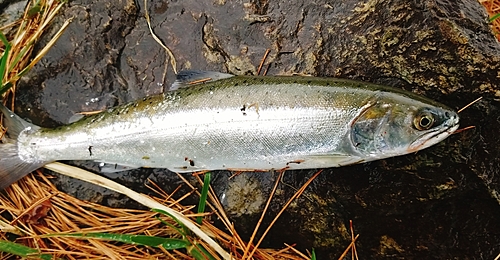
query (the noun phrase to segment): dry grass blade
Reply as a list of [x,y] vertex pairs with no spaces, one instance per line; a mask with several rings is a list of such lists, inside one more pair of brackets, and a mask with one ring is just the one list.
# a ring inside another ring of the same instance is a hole
[[189,219],[182,214],[142,194],[136,192],[119,184],[102,177],[79,168],[74,167],[62,164],[63,163],[52,163],[45,166],[48,169],[71,177],[89,182],[109,189],[125,195],[139,203],[150,208],[159,209],[163,210],[180,220],[185,226],[216,250],[224,259],[230,259],[230,255],[211,238],[206,234],[195,224]]
[[304,259],[309,259],[311,258],[307,256],[302,253],[296,249],[295,249],[293,245],[289,245],[285,243],[285,244],[287,247],[288,248],[292,251],[299,255],[300,256]]
[[[212,228],[211,231],[213,234],[217,235],[220,242],[225,243],[227,247],[231,248],[232,255],[237,259],[276,259],[301,260],[310,259],[310,258],[291,246],[287,245],[287,247],[280,250],[259,248],[258,245],[250,248],[253,249],[253,255],[248,255],[248,253],[250,242],[245,243],[238,234],[234,228],[234,226],[225,213],[221,204],[211,187],[210,188],[209,199],[210,203],[209,204],[213,209],[218,217],[226,227],[230,234],[227,234],[216,228]],[[290,200],[284,208],[285,208],[308,186],[321,171],[310,178],[302,188]],[[194,188],[182,175],[178,174],[181,179],[189,186],[193,189]],[[204,226],[210,227],[210,222],[203,222]],[[203,183],[199,175],[197,175],[200,185]],[[278,214],[274,221],[278,220],[279,215],[285,210],[283,209],[280,214]],[[276,183],[280,183],[280,176],[276,182]],[[272,224],[267,229],[268,232]],[[245,252],[247,252],[247,256],[245,256]]]
[[471,102],[462,108],[457,111],[457,113],[461,113],[463,111],[467,108],[474,104],[475,103],[481,100],[483,98],[481,97],[480,97],[475,100]]
[[[11,46],[10,51],[6,53],[7,48],[5,45],[3,50],[4,54],[8,54],[6,65],[6,69],[2,78],[2,87],[10,85],[10,89],[14,89],[17,81],[21,76],[32,68],[46,53],[55,43],[69,24],[71,20],[67,20],[42,50],[32,58],[32,53],[35,44],[48,27],[50,23],[63,6],[64,2],[55,0],[46,0],[34,1],[28,2],[22,19],[14,23],[4,26],[2,31],[6,33]],[[35,8],[39,8],[38,12],[32,13]],[[2,88],[2,92],[6,90]]]
[[271,50],[270,49],[266,49],[266,51],[263,57],[264,58],[262,58],[257,71],[257,75],[260,75],[261,70],[265,61],[267,58],[267,57]]
[[356,240],[354,235],[354,231],[353,224],[352,220],[350,220],[350,226],[351,236],[352,252],[352,260],[357,259],[355,260],[359,260],[356,248],[355,241]]
[[255,252],[255,251],[261,243],[265,237],[266,235],[277,220],[286,209],[293,201],[294,200],[300,196],[314,179],[323,171],[321,170],[320,170],[314,174],[294,195],[290,198],[277,215],[269,225],[264,232],[262,236],[257,243],[252,251],[249,255],[249,258],[251,258]]
[[462,132],[468,130],[475,128],[475,126],[469,126],[459,129],[455,130],[452,134],[457,134]]
[[[158,250],[145,252],[143,248],[139,248],[133,245],[123,245],[110,242],[92,240],[86,241],[67,237],[63,238],[41,238],[40,235],[63,232],[125,232],[143,234],[146,230],[150,233],[158,235],[171,235],[173,231],[165,228],[158,220],[152,217],[157,213],[145,210],[116,209],[78,200],[57,190],[46,177],[40,174],[41,182],[36,179],[32,174],[7,189],[0,199],[0,208],[5,212],[0,219],[4,222],[12,222],[11,218],[20,220],[15,222],[25,235],[16,241],[31,247],[40,249],[55,256],[65,256],[70,259],[85,257],[92,259],[114,258],[121,259],[126,255],[128,259],[142,259],[146,256],[161,257],[162,253]],[[28,213],[34,202],[49,199],[51,203],[49,212],[36,222],[30,223]],[[1,239],[7,239],[4,232]]]
[[[145,16],[148,26],[150,32],[153,38],[159,45],[163,47],[163,48],[166,52],[167,53],[171,63],[171,65],[175,74],[177,74],[176,61],[175,57],[170,49],[162,43],[162,42],[156,35],[153,30],[151,26],[150,18],[148,12],[147,4],[147,0],[144,0],[144,4],[145,8],[144,7],[145,12]],[[164,72],[163,78],[165,78],[165,74]]]
[[[218,230],[212,230],[212,232],[217,233],[221,236],[225,238],[226,244],[231,246],[234,248],[244,248],[245,243],[234,229],[234,227],[225,213],[223,207],[211,186],[210,185],[207,204],[215,213],[218,218],[221,219],[226,228],[230,233],[232,235],[228,235]],[[177,174],[185,183],[193,189],[195,189],[181,174]],[[203,183],[199,175],[195,175],[197,178],[199,183],[202,185]],[[200,195],[200,194],[197,190],[197,194]]]
[[[277,179],[269,197],[267,201],[263,211],[254,230],[254,231],[251,236],[247,246],[246,246],[243,258],[245,258],[249,252],[250,248],[252,245],[256,234],[263,220],[272,199],[276,191],[278,185],[285,171],[281,171]],[[251,253],[249,257],[250,259],[251,255]]]
[[352,247],[354,246],[356,240],[358,239],[359,235],[359,234],[355,236],[353,240],[345,250],[341,256],[340,255],[339,260],[345,259],[344,258]]
[[[168,251],[162,248],[148,248],[127,244],[93,239],[82,240],[72,237],[48,237],[43,235],[57,233],[96,233],[138,234],[163,237],[180,238],[180,234],[175,230],[165,225],[155,218],[157,213],[146,210],[116,209],[80,200],[58,191],[47,176],[38,171],[37,175],[29,175],[6,189],[5,194],[0,196],[0,209],[3,213],[0,217],[0,222],[11,223],[21,236],[16,242],[35,248],[40,249],[42,253],[47,253],[67,259],[166,259],[190,259],[183,250]],[[201,230],[212,237],[231,251],[231,255],[225,255],[234,259],[242,259],[242,253],[245,249],[246,244],[239,236],[227,217],[224,213],[215,212],[220,215],[228,228],[226,232],[216,227],[209,221],[204,220]],[[254,258],[265,259],[310,259],[306,255],[301,253],[293,247],[289,246],[281,250],[255,248]],[[190,206],[183,206],[169,194],[159,190],[160,198],[155,199],[173,207],[189,216],[198,216],[189,211]],[[33,221],[34,204],[43,205],[45,201],[49,201],[50,211],[40,217],[37,221]],[[214,207],[223,209],[212,190],[210,199]],[[201,241],[195,241],[191,239],[192,243],[199,244],[211,251],[211,246]],[[170,217],[161,217],[168,223],[176,224]],[[2,233],[2,238],[7,240],[6,233]],[[210,253],[216,255],[214,251]]]

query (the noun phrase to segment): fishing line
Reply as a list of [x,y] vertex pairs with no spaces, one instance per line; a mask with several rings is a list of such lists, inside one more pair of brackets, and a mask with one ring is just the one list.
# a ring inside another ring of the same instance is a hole
[[460,113],[461,112],[475,103],[481,100],[483,98],[481,97],[480,97],[475,100],[471,102],[462,108],[457,111],[457,113]]
[[[462,108],[457,111],[458,114],[475,103],[481,100],[483,98],[481,97],[480,97],[466,105]],[[475,128],[475,126],[468,126],[460,129],[458,129],[451,134],[457,134],[464,131]]]

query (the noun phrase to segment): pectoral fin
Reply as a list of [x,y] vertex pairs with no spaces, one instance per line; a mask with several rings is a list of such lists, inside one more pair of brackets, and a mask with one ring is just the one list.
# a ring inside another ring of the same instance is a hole
[[302,164],[307,164],[307,168],[324,168],[337,167],[349,165],[356,164],[364,162],[364,159],[358,156],[343,154],[330,154],[326,155],[314,155],[306,156]]

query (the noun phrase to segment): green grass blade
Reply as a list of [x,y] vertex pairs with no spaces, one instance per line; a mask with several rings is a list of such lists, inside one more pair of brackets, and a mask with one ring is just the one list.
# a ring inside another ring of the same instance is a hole
[[5,45],[5,49],[3,54],[0,60],[0,79],[1,83],[0,90],[0,96],[8,90],[12,85],[11,83],[7,82],[3,82],[4,79],[7,79],[7,61],[8,61],[11,47],[11,45],[8,41],[5,35],[1,32],[0,33],[0,39],[3,43]]
[[314,248],[312,248],[311,256],[311,260],[316,260],[316,257]]
[[13,242],[0,240],[0,251],[11,254],[30,259],[36,259],[49,260],[53,259],[51,255],[47,254],[40,254],[40,252],[36,249],[35,249],[19,244]]
[[146,246],[157,247],[162,246],[166,249],[177,249],[186,248],[190,245],[189,241],[173,238],[168,238],[152,236],[140,235],[121,234],[109,233],[72,233],[68,234],[50,234],[45,237],[72,237],[82,239],[86,239],[90,238],[95,239],[110,241],[123,242],[123,243]]
[[[151,209],[153,212],[157,212],[168,216],[174,220],[182,229],[184,231],[180,232],[179,229],[175,228],[178,232],[184,236],[186,236],[190,233],[189,230],[190,229],[187,229],[183,223],[179,221],[176,217],[163,210],[159,209]],[[169,224],[166,224],[172,227],[174,227]],[[163,222],[163,221],[161,222],[166,223],[168,222]]]
[[[211,174],[212,173],[208,172],[204,174],[204,183],[203,185],[199,203],[198,208],[198,213],[204,213],[206,204],[209,186],[210,184]],[[196,220],[199,225],[203,224],[202,223],[202,216],[198,216]]]
[[32,47],[32,42],[30,42],[22,48],[18,55],[15,57],[14,58],[8,70],[9,74],[11,72],[21,59],[25,58],[25,55],[28,50]]
[[186,236],[185,231],[181,228],[179,228],[169,223],[157,216],[155,218],[161,222],[165,225],[175,230],[184,237]]
[[203,246],[199,245],[192,245],[191,247],[187,248],[189,254],[195,258],[197,260],[216,260]]
[[4,44],[6,46],[10,46],[10,44],[7,39],[5,35],[1,32],[0,33],[0,39]]
[[4,84],[3,79],[6,78],[6,65],[8,60],[11,47],[10,43],[7,40],[4,34],[0,32],[0,40],[4,43],[5,47],[5,48],[4,52],[0,61],[0,74],[2,81],[2,85]]
[[500,13],[496,14],[489,19],[489,22],[492,22],[497,19],[500,18]]
[[11,82],[8,82],[6,83],[2,86],[0,88],[0,96],[1,96],[10,89],[13,85]]
[[31,17],[32,17],[37,14],[41,12],[41,7],[40,0],[38,0],[33,7],[31,7],[28,11],[28,16]]

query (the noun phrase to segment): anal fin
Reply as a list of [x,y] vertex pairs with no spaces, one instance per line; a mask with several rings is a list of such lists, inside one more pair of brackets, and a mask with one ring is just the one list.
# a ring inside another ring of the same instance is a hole
[[116,163],[104,162],[99,162],[99,168],[101,172],[106,173],[113,173],[125,171],[139,168],[142,166],[128,165],[120,164]]

